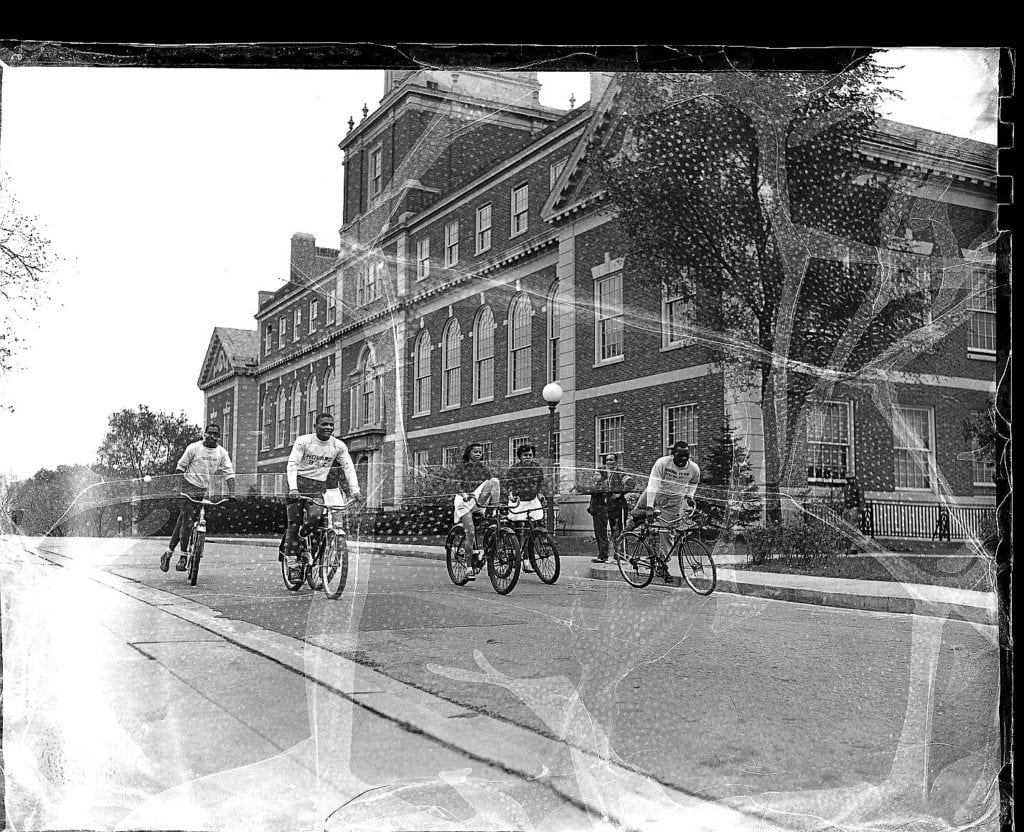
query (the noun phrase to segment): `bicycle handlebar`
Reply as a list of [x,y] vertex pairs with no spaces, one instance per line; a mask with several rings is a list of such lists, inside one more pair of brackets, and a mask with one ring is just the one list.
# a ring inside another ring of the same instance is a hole
[[213,506],[218,506],[230,501],[236,499],[233,495],[222,499],[218,501],[212,501],[206,498],[196,499],[187,494],[182,493],[181,496],[196,504],[201,504]]
[[363,501],[363,497],[350,497],[343,506],[328,506],[324,500],[318,498],[299,494],[296,498],[300,501],[312,503],[321,507],[337,510],[347,509],[355,503]]

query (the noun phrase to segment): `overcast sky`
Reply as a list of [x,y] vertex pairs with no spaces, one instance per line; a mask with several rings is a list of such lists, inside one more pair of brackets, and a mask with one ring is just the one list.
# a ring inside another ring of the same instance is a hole
[[[36,216],[61,260],[50,280],[51,297],[24,332],[31,348],[20,356],[21,370],[0,381],[0,400],[14,404],[14,413],[0,413],[0,472],[25,477],[45,466],[93,462],[111,412],[144,403],[157,410],[184,411],[197,422],[203,418],[203,399],[196,382],[213,326],[255,328],[257,291],[277,289],[288,276],[290,235],[298,230],[315,234],[318,245],[337,247],[342,213],[342,155],[337,146],[365,102],[373,111],[383,93],[383,71],[84,68],[3,67],[0,167],[9,176],[24,210]],[[906,66],[894,79],[905,100],[890,105],[889,118],[994,144],[997,50],[941,49],[894,50],[885,60]],[[589,96],[589,77],[581,73],[541,73],[541,103],[567,109],[570,92],[581,105]]]

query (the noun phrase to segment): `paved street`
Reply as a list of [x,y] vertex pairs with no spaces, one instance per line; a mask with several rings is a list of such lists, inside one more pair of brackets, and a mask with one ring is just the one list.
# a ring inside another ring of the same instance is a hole
[[47,539],[36,553],[6,539],[3,552],[4,746],[7,821],[11,828],[519,828],[841,828],[867,824],[945,828],[976,822],[994,828],[998,685],[994,627],[932,617],[835,609],[717,593],[710,598],[653,586],[639,592],[620,582],[590,580],[588,558],[566,558],[558,585],[549,588],[527,574],[509,597],[496,596],[484,575],[465,588],[451,586],[442,561],[364,553],[354,559],[349,586],[339,601],[283,588],[273,549],[211,543],[195,588],[181,574],[157,570],[162,541]]

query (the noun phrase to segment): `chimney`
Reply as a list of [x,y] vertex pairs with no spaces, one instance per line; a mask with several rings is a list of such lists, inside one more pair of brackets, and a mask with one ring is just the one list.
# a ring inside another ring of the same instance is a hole
[[299,232],[292,234],[291,242],[290,280],[295,283],[304,284],[312,280],[316,275],[315,246],[315,235]]
[[615,74],[614,72],[590,72],[590,106],[595,107],[612,81]]

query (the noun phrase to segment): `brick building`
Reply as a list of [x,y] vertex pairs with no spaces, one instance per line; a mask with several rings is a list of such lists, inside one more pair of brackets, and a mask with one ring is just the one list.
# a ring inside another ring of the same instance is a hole
[[[345,174],[340,250],[320,248],[308,234],[293,236],[291,280],[277,292],[260,292],[256,332],[215,329],[200,377],[210,417],[232,407],[231,449],[238,469],[259,474],[259,490],[280,493],[289,447],[319,409],[333,412],[373,505],[394,506],[420,470],[456,461],[468,441],[484,441],[492,462],[505,464],[524,441],[548,449],[548,409],[539,392],[551,380],[563,387],[554,441],[561,478],[561,522],[568,528],[585,528],[584,496],[571,494],[574,469],[590,467],[602,452],[621,451],[626,468],[642,472],[679,437],[692,443],[697,461],[728,420],[749,452],[755,478],[764,482],[759,395],[733,364],[686,335],[687,304],[631,282],[621,230],[588,171],[588,152],[608,135],[617,105],[616,84],[610,74],[593,73],[590,104],[567,113],[539,105],[537,73],[386,72],[385,97],[343,139]],[[935,348],[884,376],[917,443],[882,414],[863,385],[840,386],[816,406],[799,436],[806,439],[799,476],[785,484],[815,493],[835,488],[846,474],[856,472],[870,500],[937,503],[942,492],[962,506],[993,504],[992,467],[972,456],[960,429],[966,415],[983,410],[994,389],[994,312],[990,296],[978,291],[967,319]],[[923,219],[909,224],[897,257],[901,270],[916,275],[936,262],[980,289],[993,278],[994,258],[987,247],[995,211],[995,147],[954,138],[885,122],[861,151],[865,171],[924,171],[917,197],[932,201],[942,224]]]

